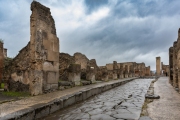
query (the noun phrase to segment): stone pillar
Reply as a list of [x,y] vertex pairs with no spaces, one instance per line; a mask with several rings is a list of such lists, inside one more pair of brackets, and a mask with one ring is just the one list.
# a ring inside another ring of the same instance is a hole
[[3,74],[3,70],[4,60],[3,47],[3,43],[4,42],[0,41],[0,84],[2,82]]
[[59,69],[59,40],[56,34],[56,32],[55,23],[53,18],[51,15],[50,9],[35,1],[34,0],[31,4],[31,9],[32,13],[30,18],[30,30],[31,34],[30,41],[30,52],[32,67],[30,72],[31,74],[30,79],[31,77],[30,90],[32,95],[35,95],[40,94],[44,91],[55,90],[53,89],[58,89]]
[[178,71],[177,60],[177,41],[175,41],[173,45],[173,85],[176,89],[178,86],[177,82],[178,84],[178,73],[177,69]]
[[89,67],[88,65],[87,69],[86,80],[87,80],[91,81],[91,83],[96,83],[95,76],[96,71],[95,71],[94,67]]
[[125,78],[128,78],[128,65],[125,65],[125,69],[124,74],[125,74]]
[[118,76],[116,72],[113,72],[113,80],[117,80],[118,78]]
[[120,78],[123,79],[124,77],[124,73],[123,64],[120,64]]
[[156,75],[159,76],[161,75],[161,58],[160,57],[156,57]]
[[77,86],[81,84],[80,82],[81,70],[81,65],[77,64],[70,64],[69,68],[68,69],[68,80],[72,82]]
[[170,47],[169,50],[169,82],[172,86],[173,84],[173,47]]
[[135,66],[131,65],[129,67],[129,77],[133,77],[134,71],[134,67]]

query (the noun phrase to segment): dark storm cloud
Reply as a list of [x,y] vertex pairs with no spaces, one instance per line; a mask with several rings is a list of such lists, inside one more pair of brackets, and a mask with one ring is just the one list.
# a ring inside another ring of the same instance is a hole
[[85,4],[87,7],[87,11],[86,11],[88,14],[92,12],[93,11],[97,10],[98,8],[104,6],[102,5],[107,5],[108,4],[108,0],[85,0]]
[[[113,61],[122,62],[132,61],[139,62],[144,62],[148,65],[151,65],[152,69],[155,69],[155,57],[161,56],[164,63],[168,65],[168,49],[177,38],[177,31],[180,25],[179,18],[180,20],[180,13],[179,8],[180,0],[116,0],[53,0],[37,0],[51,9],[51,12],[54,17],[58,36],[60,40],[60,52],[65,52],[72,55],[76,52],[80,52],[84,54],[90,59],[95,58],[97,61],[98,65],[104,65]],[[4,1],[0,0],[0,38],[5,38],[5,47],[7,47],[10,56],[15,56],[21,48],[25,46],[28,42],[30,37],[29,24],[30,12],[30,1],[26,0],[12,1]]]

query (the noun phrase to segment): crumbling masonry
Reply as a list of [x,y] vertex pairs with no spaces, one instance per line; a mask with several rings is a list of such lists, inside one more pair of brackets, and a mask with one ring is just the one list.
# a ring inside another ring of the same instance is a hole
[[12,89],[16,91],[29,91],[33,95],[37,95],[42,93],[45,91],[53,90],[58,88],[59,70],[59,40],[56,35],[55,23],[51,15],[50,9],[46,7],[35,1],[34,0],[31,4],[31,9],[32,13],[30,19],[30,41],[19,53],[13,60],[9,66],[7,70],[6,78],[9,80],[9,87],[10,91]]
[[169,50],[169,83],[172,84],[173,87],[177,89],[175,90],[179,90],[180,86],[180,28],[178,31],[178,37],[177,42],[176,40],[173,44],[173,47],[170,47]]
[[[70,84],[74,86],[77,85],[81,85],[83,81],[91,84],[96,82],[96,80],[100,81],[104,81],[133,77],[137,77],[141,76],[142,77],[150,75],[150,67],[146,67],[144,63],[128,62],[122,63],[118,63],[115,61],[105,66],[97,66],[95,58],[90,60],[84,55],[80,53],[76,53],[72,56],[66,53],[59,53],[59,40],[56,34],[55,22],[51,15],[50,9],[40,4],[39,2],[33,1],[31,4],[31,9],[32,13],[30,19],[30,42],[24,48],[20,50],[18,55],[6,66],[5,65],[4,78],[8,84],[9,89],[13,91],[26,91],[31,93],[31,95],[36,95],[55,90],[62,84]],[[1,56],[4,55],[0,53],[0,65],[1,63]],[[2,49],[3,51],[3,47],[0,46]]]

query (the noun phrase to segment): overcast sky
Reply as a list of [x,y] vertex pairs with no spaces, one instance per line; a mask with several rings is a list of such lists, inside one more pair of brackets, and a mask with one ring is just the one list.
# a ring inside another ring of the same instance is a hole
[[[168,64],[168,50],[169,48],[177,38],[177,32],[180,25],[180,9],[179,11],[180,0],[36,0],[51,9],[51,12],[54,19],[58,36],[60,40],[60,52],[64,52],[72,55],[76,52],[80,52],[86,55],[90,59],[95,58],[99,66],[108,63],[112,63],[113,61],[122,62],[145,62],[146,66],[150,65],[152,70],[155,70],[155,57],[160,56],[162,61],[166,64]],[[22,48],[27,44],[30,39],[30,4],[33,0],[0,0],[0,38],[4,39],[4,47],[8,49],[8,56],[15,57]]]

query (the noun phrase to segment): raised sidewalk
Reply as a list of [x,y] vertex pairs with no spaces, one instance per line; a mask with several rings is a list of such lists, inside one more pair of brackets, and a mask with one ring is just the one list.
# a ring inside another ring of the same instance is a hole
[[4,120],[8,119],[15,120],[24,120],[24,119],[28,120],[37,119],[48,115],[58,110],[65,108],[78,102],[84,101],[92,96],[96,95],[115,87],[119,86],[135,79],[137,79],[135,77],[133,78],[127,78],[116,80],[114,80],[107,82],[98,83],[85,86],[79,86],[68,89],[61,91],[57,91],[50,93],[37,96],[34,96],[16,101],[0,104],[0,120]]

